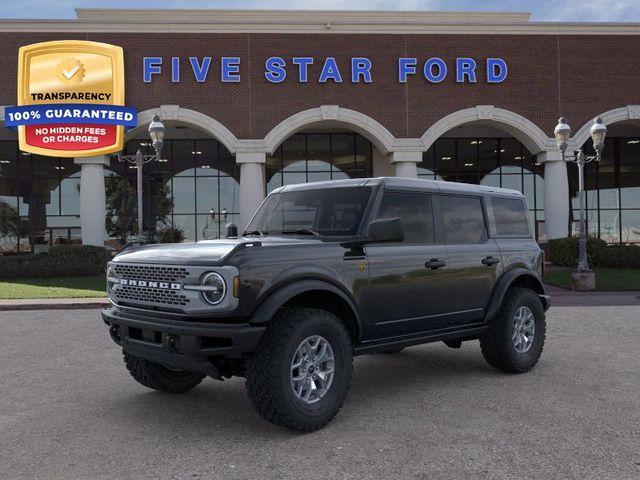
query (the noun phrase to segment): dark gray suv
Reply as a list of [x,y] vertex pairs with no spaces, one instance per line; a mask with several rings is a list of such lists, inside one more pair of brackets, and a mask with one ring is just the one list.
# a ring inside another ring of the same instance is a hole
[[314,183],[281,187],[268,195],[241,237],[186,244],[141,246],[125,249],[108,266],[108,293],[112,305],[101,313],[113,340],[123,349],[126,366],[135,380],[152,389],[180,394],[198,385],[205,378],[244,376],[251,404],[269,422],[304,431],[319,429],[336,415],[347,396],[351,380],[353,355],[381,352],[397,352],[408,346],[437,341],[458,349],[463,341],[479,340],[483,355],[490,365],[507,372],[528,372],[540,358],[545,338],[545,312],[550,303],[541,280],[543,254],[531,235],[525,198],[517,191],[475,185],[400,178],[378,178]]

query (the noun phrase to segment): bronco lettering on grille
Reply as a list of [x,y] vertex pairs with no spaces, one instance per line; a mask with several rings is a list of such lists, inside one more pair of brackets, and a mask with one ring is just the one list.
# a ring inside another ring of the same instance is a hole
[[182,285],[178,283],[173,283],[152,281],[142,280],[137,280],[122,278],[120,281],[120,285],[134,286],[141,287],[152,288],[156,288],[170,290],[178,290],[182,289]]

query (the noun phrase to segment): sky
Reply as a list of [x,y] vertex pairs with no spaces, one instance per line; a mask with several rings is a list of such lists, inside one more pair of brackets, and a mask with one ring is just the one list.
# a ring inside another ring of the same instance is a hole
[[74,8],[222,8],[269,9],[307,9],[396,10],[450,11],[511,11],[532,13],[531,21],[596,22],[640,22],[640,0],[449,0],[321,0],[240,0],[75,0],[21,0],[3,2],[0,18],[75,18]]

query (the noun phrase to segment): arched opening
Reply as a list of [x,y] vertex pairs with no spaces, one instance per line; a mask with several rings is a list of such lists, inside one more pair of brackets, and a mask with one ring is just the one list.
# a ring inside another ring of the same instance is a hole
[[302,111],[284,120],[270,131],[264,139],[268,154],[266,162],[266,187],[267,193],[275,188],[287,184],[350,178],[360,178],[394,174],[385,155],[391,151],[395,138],[385,127],[371,117],[356,111],[329,105]]
[[527,198],[531,225],[539,241],[546,241],[546,231],[544,221],[544,168],[536,162],[536,156],[526,147],[524,143],[497,125],[489,125],[485,122],[475,121],[449,129],[431,143],[430,147],[423,155],[423,160],[418,166],[418,177],[423,178],[478,184],[513,189],[522,192]]
[[370,177],[374,175],[374,157],[379,161],[385,159],[368,139],[360,134],[339,126],[319,126],[305,129],[292,135],[283,141],[272,154],[267,155],[265,168],[266,192],[268,193],[274,189],[284,185],[320,181]]
[[[588,234],[612,244],[640,244],[640,119],[627,119],[614,123],[607,124],[608,130],[601,161],[589,163],[585,168],[586,219]],[[578,174],[576,165],[568,164],[568,171],[570,202],[570,221],[573,236],[577,235],[579,230],[579,213]],[[591,155],[594,151],[590,137],[581,146],[586,154]],[[584,137],[576,133],[575,141],[581,141]]]
[[[224,228],[227,222],[236,222],[239,214],[239,170],[234,157],[225,144],[198,126],[178,120],[163,120],[166,131],[161,161],[148,162],[143,168],[143,205],[145,230],[160,237],[171,238],[173,229],[180,229],[186,241],[192,241],[221,238],[224,234]],[[106,179],[107,224],[108,244],[120,244],[127,235],[135,232],[136,207],[135,193],[136,183],[136,166],[119,162],[115,156],[111,160],[111,168],[105,171]],[[124,150],[124,154],[134,154],[139,147],[144,154],[154,153],[145,128],[139,128],[129,135]]]

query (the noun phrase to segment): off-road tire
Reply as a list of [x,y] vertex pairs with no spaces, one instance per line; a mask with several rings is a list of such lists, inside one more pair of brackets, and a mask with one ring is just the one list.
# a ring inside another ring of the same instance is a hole
[[[541,301],[535,292],[529,289],[520,287],[512,287],[506,293],[501,307],[496,317],[490,322],[488,331],[480,337],[480,344],[482,353],[486,361],[492,366],[500,370],[511,373],[523,373],[532,369],[538,361],[542,352],[544,345],[546,329],[545,313]],[[534,315],[535,325],[534,340],[528,351],[521,353],[516,350],[512,340],[514,314],[522,306],[527,306]]]
[[148,388],[167,393],[180,394],[188,391],[200,384],[204,377],[204,375],[183,371],[171,370],[161,365],[133,355],[123,350],[124,361],[127,369],[133,378],[139,383]]
[[[295,430],[308,432],[320,429],[333,419],[343,405],[350,387],[352,372],[352,347],[349,335],[343,323],[332,313],[319,309],[295,307],[281,309],[270,322],[254,354],[247,364],[246,385],[247,394],[254,409],[269,422]],[[315,403],[307,404],[296,397],[290,382],[291,364],[295,351],[303,340],[314,335],[320,335],[328,341],[334,353],[335,361],[334,377],[327,393]]]

